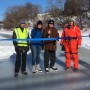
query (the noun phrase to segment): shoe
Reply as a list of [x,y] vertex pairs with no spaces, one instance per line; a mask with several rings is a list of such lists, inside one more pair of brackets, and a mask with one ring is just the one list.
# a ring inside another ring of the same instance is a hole
[[43,71],[39,68],[36,68],[36,72],[41,72]]
[[50,68],[51,71],[57,71],[57,68],[55,67]]
[[48,74],[49,71],[49,68],[45,68],[45,70]]
[[77,72],[79,70],[76,68],[74,68],[74,71]]
[[18,77],[18,73],[15,73],[15,77]]
[[37,71],[33,71],[33,74],[37,73],[35,72]]
[[25,71],[23,71],[22,73],[23,75],[27,75],[29,74]]
[[36,67],[37,66],[33,65],[32,70],[32,71],[35,75],[36,71]]
[[41,68],[40,68],[39,64],[37,65],[36,66],[36,72],[42,72]]
[[68,70],[71,68],[67,67],[64,69],[68,71]]

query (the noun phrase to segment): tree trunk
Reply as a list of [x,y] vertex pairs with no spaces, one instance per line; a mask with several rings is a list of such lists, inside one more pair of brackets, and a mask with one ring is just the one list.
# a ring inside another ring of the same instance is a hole
[[82,21],[82,16],[79,16],[80,23],[79,21],[81,29],[83,28]]

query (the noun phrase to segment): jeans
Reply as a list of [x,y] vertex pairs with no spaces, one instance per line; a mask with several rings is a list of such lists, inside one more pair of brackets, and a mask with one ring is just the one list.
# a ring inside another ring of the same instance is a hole
[[32,65],[36,65],[40,63],[40,55],[42,48],[42,46],[38,45],[31,45],[30,48],[31,46],[32,59]]

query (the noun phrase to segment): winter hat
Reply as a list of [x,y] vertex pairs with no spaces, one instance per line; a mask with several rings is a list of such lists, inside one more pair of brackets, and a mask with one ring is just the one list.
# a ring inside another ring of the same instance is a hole
[[76,21],[72,18],[70,18],[69,17],[68,22],[74,22]]
[[48,24],[53,24],[54,26],[54,20],[51,20],[51,18],[48,22]]
[[25,21],[24,20],[20,20],[19,25],[24,24],[25,24]]
[[37,23],[37,25],[42,25],[42,21],[40,19]]

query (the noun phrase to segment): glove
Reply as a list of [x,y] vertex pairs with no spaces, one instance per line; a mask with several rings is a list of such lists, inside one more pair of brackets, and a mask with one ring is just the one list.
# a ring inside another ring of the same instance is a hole
[[25,53],[27,51],[23,49],[22,52]]
[[13,45],[15,46],[15,50],[17,53],[18,49],[18,46],[17,45]]
[[65,51],[65,48],[63,44],[60,44],[62,52],[63,51]]
[[30,48],[29,44],[27,47],[23,47],[23,51],[24,49],[27,53],[28,52]]
[[81,46],[82,45],[78,45],[78,50]]

